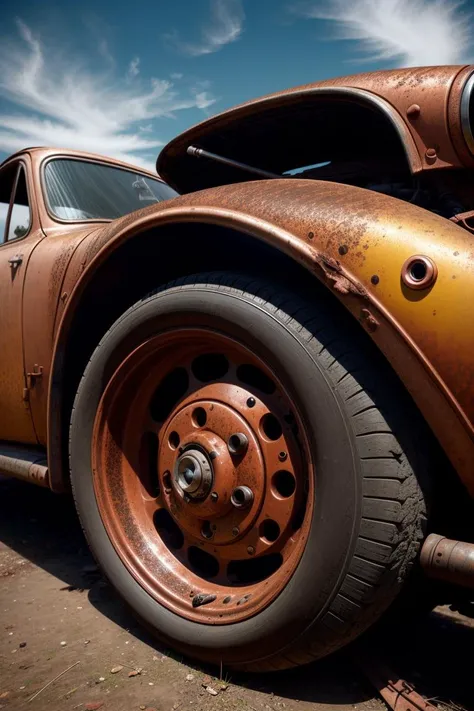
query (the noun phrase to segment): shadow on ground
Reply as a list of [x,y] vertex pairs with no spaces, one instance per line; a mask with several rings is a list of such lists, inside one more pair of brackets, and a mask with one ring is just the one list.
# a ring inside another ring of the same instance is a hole
[[[92,605],[101,613],[157,651],[176,658],[172,651],[162,648],[135,620],[127,608],[96,571],[70,497],[57,495],[14,480],[0,479],[0,541],[24,558],[43,569],[61,581],[64,589],[85,589]],[[474,647],[474,603],[464,597],[447,606],[388,630],[379,630],[365,638],[375,659],[387,659],[393,668],[412,683],[427,697],[474,710],[474,692],[472,688],[472,651]],[[315,664],[275,675],[237,675],[231,672],[233,683],[283,698],[337,705],[360,703],[374,696],[374,691],[354,662],[358,652],[357,644],[348,650]]]

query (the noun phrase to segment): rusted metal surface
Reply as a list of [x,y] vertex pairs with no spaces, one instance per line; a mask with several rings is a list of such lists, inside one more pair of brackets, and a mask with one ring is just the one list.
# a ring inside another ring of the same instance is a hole
[[[164,228],[171,223],[199,222],[226,226],[265,241],[298,261],[325,283],[364,326],[405,383],[470,492],[474,495],[474,435],[474,372],[471,355],[474,349],[474,331],[465,327],[471,320],[471,301],[465,294],[474,294],[474,252],[471,235],[446,219],[390,197],[349,186],[306,180],[276,180],[254,183],[227,186],[178,198],[168,203],[127,216],[90,236],[76,252],[64,280],[64,289],[70,296],[65,304],[60,303],[58,317],[62,319],[56,342],[57,351],[63,349],[71,318],[89,278],[117,247],[141,230]],[[403,264],[416,253],[428,257],[438,268],[438,278],[431,288],[415,291],[405,286],[401,278]],[[60,412],[59,403],[52,390],[50,413]],[[57,431],[58,423],[51,422],[50,437]],[[362,309],[369,309],[371,319],[362,313]]]
[[[52,155],[96,156],[70,151],[31,148],[17,156],[27,163],[33,213],[33,229],[26,239],[0,247],[0,259],[22,258],[13,282],[0,278],[9,334],[0,379],[1,403],[0,436],[24,442],[48,444],[52,482],[59,482],[64,474],[60,466],[62,359],[72,318],[97,268],[128,240],[141,231],[165,229],[171,223],[199,222],[223,226],[256,237],[295,259],[326,284],[373,338],[405,383],[470,492],[474,495],[474,439],[474,376],[470,354],[474,348],[470,309],[474,287],[474,251],[470,234],[449,221],[406,202],[342,184],[293,179],[225,186],[145,209],[109,224],[60,224],[49,217],[41,195],[41,164]],[[466,147],[459,121],[462,92],[473,67],[440,67],[364,74],[301,87],[253,102],[213,118],[175,139],[164,152],[159,164],[175,172],[179,156],[192,141],[217,134],[237,121],[257,118],[260,110],[291,106],[293,114],[311,98],[350,101],[352,107],[361,104],[381,113],[391,124],[403,146],[412,173],[429,172],[463,200],[466,209],[473,208],[474,186],[470,171],[435,171],[439,168],[472,166],[472,158]],[[414,255],[422,255],[438,268],[438,275],[426,288],[414,289],[403,280],[403,264]],[[26,379],[36,366],[43,369],[41,378]],[[115,161],[109,163],[133,169]],[[258,153],[258,144],[249,147]]]
[[[24,339],[22,324],[22,294],[27,282],[26,275],[32,255],[44,237],[39,217],[38,203],[35,193],[36,187],[29,155],[23,155],[20,162],[27,172],[27,185],[31,208],[31,225],[27,236],[10,242],[0,243],[0,427],[0,436],[2,440],[24,443],[36,443],[37,439],[29,405],[26,377],[22,355]],[[12,260],[16,262],[14,266]]]
[[424,543],[421,553],[420,560],[422,567],[429,576],[462,586],[474,588],[474,544],[460,541],[452,540],[436,534],[430,534]]
[[[104,393],[95,422],[92,457],[96,495],[108,534],[125,565],[145,589],[161,603],[186,619],[218,625],[234,623],[260,612],[281,592],[294,572],[306,544],[314,502],[314,487],[308,443],[296,404],[291,401],[276,376],[258,356],[230,337],[212,329],[212,318],[205,329],[192,329],[192,315],[186,314],[187,329],[170,323],[166,332],[141,345],[120,365]],[[165,408],[163,403],[179,380],[179,397]],[[248,383],[262,378],[267,394]],[[166,381],[166,391],[159,388]]]
[[16,478],[47,488],[49,487],[49,478],[46,457],[44,451],[24,448],[17,446],[0,443],[0,474],[11,477]]
[[402,268],[401,277],[404,284],[408,287],[415,290],[424,290],[432,287],[436,281],[438,274],[438,269],[436,263],[430,258],[423,255],[413,255],[407,259]]
[[[158,162],[159,173],[180,192],[207,186],[206,182],[199,183],[199,177],[192,164],[192,159],[185,156],[187,146],[191,144],[201,145],[210,151],[215,150],[214,141],[232,126],[250,118],[256,123],[264,111],[283,112],[285,108],[311,98],[317,112],[319,98],[338,97],[354,98],[366,99],[375,110],[383,111],[397,129],[406,151],[413,172],[463,166],[472,167],[474,163],[472,155],[466,150],[461,128],[460,105],[462,88],[473,67],[444,66],[387,70],[337,78],[293,88],[251,101],[212,117],[176,137],[161,152]],[[239,144],[252,143],[252,123],[249,121],[239,135]],[[282,145],[274,146],[283,164],[293,148],[294,138],[288,145],[287,153]],[[226,141],[231,157],[238,158],[238,147],[233,153],[230,138]],[[251,145],[254,155],[259,156],[259,146]],[[194,180],[192,187],[187,176],[188,169]],[[315,139],[307,134],[307,143]],[[295,167],[288,165],[283,169]]]
[[354,657],[355,662],[377,690],[380,695],[389,707],[395,711],[438,711],[438,708],[432,705],[418,693],[412,685],[403,679],[401,679],[397,673],[374,657],[362,654],[361,656]]

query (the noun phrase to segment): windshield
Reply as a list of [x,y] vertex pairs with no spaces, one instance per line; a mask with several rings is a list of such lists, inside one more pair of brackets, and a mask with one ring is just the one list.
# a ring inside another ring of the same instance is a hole
[[70,159],[50,160],[45,167],[44,178],[47,202],[53,215],[62,220],[76,221],[80,220],[115,219],[139,209],[177,196],[176,192],[163,182],[138,173],[104,164]]

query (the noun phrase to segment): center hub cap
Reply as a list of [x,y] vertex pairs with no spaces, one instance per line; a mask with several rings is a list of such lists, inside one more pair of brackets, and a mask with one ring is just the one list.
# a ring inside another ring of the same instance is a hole
[[201,499],[207,496],[212,486],[213,478],[212,466],[206,455],[200,450],[196,448],[190,448],[177,459],[174,471],[174,476],[175,486],[184,498]]

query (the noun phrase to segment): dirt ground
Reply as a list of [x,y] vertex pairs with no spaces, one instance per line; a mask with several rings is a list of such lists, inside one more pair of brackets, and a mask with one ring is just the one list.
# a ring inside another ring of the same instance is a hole
[[[143,631],[97,571],[90,556],[70,500],[12,480],[1,479],[0,484],[0,709],[65,710],[81,709],[177,711],[223,710],[250,711],[350,711],[383,711],[385,706],[355,664],[358,646],[314,665],[276,675],[237,675],[224,668],[221,680],[219,670],[202,668],[162,647]],[[474,643],[474,605],[467,599],[461,604],[445,605],[398,630],[397,637],[386,633],[373,635],[369,640],[373,656],[384,659],[443,710],[474,709],[474,685],[471,680]],[[65,670],[61,677],[32,697]]]

